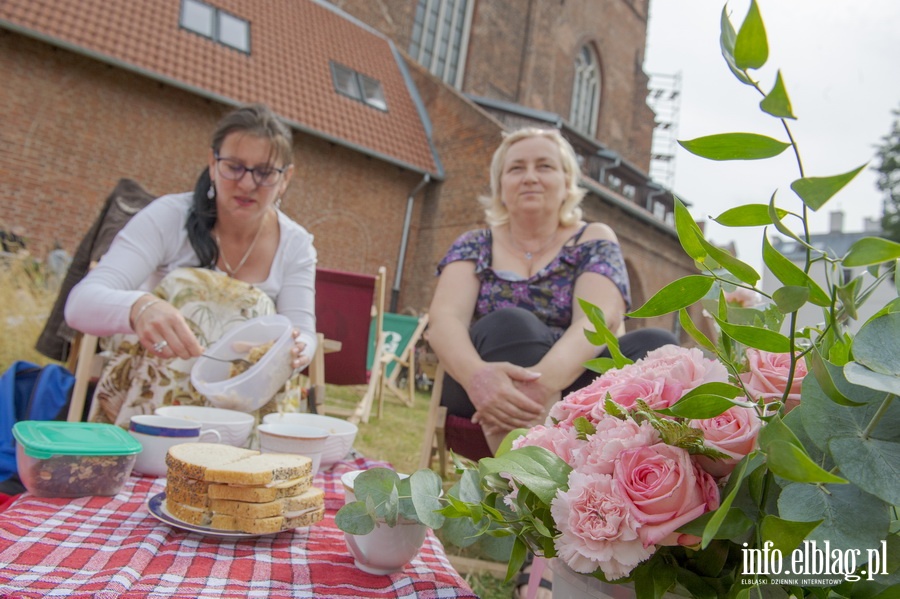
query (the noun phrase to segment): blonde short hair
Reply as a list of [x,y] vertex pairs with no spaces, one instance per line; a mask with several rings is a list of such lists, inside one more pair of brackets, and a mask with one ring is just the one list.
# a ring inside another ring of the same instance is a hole
[[498,226],[509,222],[509,213],[501,198],[501,179],[503,165],[510,147],[518,141],[534,137],[543,137],[555,143],[558,148],[565,178],[566,196],[560,208],[559,221],[562,226],[569,226],[578,222],[582,216],[581,202],[587,191],[579,186],[580,168],[576,154],[570,143],[565,139],[557,129],[545,129],[533,127],[527,127],[503,135],[503,140],[493,155],[490,168],[490,183],[491,195],[478,198],[485,209],[486,221],[491,226]]

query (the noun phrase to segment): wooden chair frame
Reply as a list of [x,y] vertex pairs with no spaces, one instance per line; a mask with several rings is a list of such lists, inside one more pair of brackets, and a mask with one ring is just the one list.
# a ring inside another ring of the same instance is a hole
[[[428,314],[419,317],[418,324],[400,355],[385,354],[383,367],[385,371],[392,361],[396,364],[390,375],[385,377],[384,382],[387,389],[408,407],[412,407],[415,400],[416,348],[428,324]],[[399,388],[398,383],[400,372],[403,368],[407,368],[407,382],[406,389]],[[381,415],[381,405],[379,404],[379,418]]]

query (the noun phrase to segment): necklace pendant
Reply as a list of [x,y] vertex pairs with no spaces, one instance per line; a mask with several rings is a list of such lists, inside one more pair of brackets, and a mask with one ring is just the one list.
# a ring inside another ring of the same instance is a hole
[[532,260],[533,256],[532,252],[525,252],[525,256],[527,260]]

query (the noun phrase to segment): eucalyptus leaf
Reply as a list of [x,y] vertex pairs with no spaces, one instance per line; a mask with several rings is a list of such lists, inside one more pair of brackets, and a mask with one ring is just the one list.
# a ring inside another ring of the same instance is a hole
[[715,318],[723,332],[729,337],[749,347],[753,347],[765,351],[776,353],[786,353],[790,352],[791,344],[789,339],[777,332],[758,327],[742,326],[733,325],[719,318]]
[[855,242],[844,257],[842,262],[845,266],[850,267],[865,266],[893,260],[900,258],[900,244],[887,239],[876,237],[866,237]]
[[768,44],[764,25],[756,0],[752,0],[748,12],[736,36],[734,48],[734,57],[737,68],[742,70],[751,69],[758,69],[764,65],[768,58]]
[[849,362],[843,366],[844,375],[849,382],[872,389],[882,391],[896,395],[900,395],[900,377],[893,375],[883,374],[870,369],[856,362]]
[[[712,219],[721,225],[728,227],[739,227],[764,226],[772,224],[772,220],[769,214],[769,208],[767,204],[745,204],[729,209]],[[791,213],[782,209],[776,209],[779,218],[783,218]]]
[[798,179],[791,183],[791,188],[809,208],[816,211],[820,208],[834,195],[855,177],[867,165],[863,164],[855,169],[842,174],[825,177],[811,177]]
[[700,275],[687,275],[667,285],[659,291],[638,309],[627,315],[636,318],[644,318],[663,315],[685,308],[698,301],[710,290],[714,281],[712,277]]
[[678,140],[679,144],[691,153],[707,159],[719,161],[736,160],[754,160],[770,158],[778,155],[792,145],[766,136],[753,133],[737,132],[732,133],[715,134],[689,140]]
[[[831,370],[835,384],[842,394],[864,405],[856,407],[849,407],[836,404],[824,393],[814,377],[807,376],[802,383],[802,414],[803,426],[813,443],[821,450],[830,453],[830,443],[832,439],[843,437],[861,438],[865,434],[879,439],[900,442],[900,402],[894,401],[884,407],[886,393],[848,383],[840,369]],[[879,420],[872,424],[876,416]]]
[[345,504],[335,515],[335,523],[337,527],[346,532],[357,535],[365,535],[370,533],[375,527],[376,521],[374,517],[367,511],[365,503],[358,501]]
[[773,549],[789,555],[822,521],[803,522],[789,521],[770,514],[764,517],[760,526],[761,539],[763,543],[770,540],[773,544]]
[[900,374],[900,313],[894,312],[880,315],[866,322],[857,333],[853,343],[853,354],[856,361],[872,370],[879,373],[896,377]]
[[892,505],[900,505],[900,442],[871,438],[849,437],[840,437],[830,441],[829,448],[842,474],[851,480],[862,489]]
[[792,106],[785,87],[780,70],[776,73],[776,80],[773,88],[760,103],[760,108],[765,112],[775,117],[789,119],[796,119],[792,111]]
[[808,245],[801,238],[782,222],[782,217],[779,216],[779,212],[775,206],[775,201],[776,193],[773,192],[769,205],[769,215],[771,220],[777,231],[804,246]]
[[409,477],[411,498],[415,508],[416,519],[421,523],[433,529],[440,529],[445,519],[437,511],[441,506],[442,482],[440,477],[430,469],[422,469],[416,471]]
[[609,370],[616,368],[616,363],[612,358],[604,357],[599,357],[586,361],[583,365],[586,369],[599,374],[603,374]]
[[880,547],[880,542],[886,535],[890,521],[888,506],[882,501],[852,485],[816,485],[793,483],[784,488],[778,500],[779,516],[783,519],[802,522],[822,522],[808,535],[807,540],[816,542],[819,549],[823,549],[826,540],[833,550],[845,551],[859,549],[862,556],[866,556],[866,549]]
[[493,458],[484,458],[479,461],[479,471],[482,475],[506,473],[513,477],[518,483],[528,488],[544,503],[549,505],[560,489],[567,490],[568,476],[571,471],[571,467],[555,454],[544,448],[535,446],[526,446],[511,451],[501,457]]

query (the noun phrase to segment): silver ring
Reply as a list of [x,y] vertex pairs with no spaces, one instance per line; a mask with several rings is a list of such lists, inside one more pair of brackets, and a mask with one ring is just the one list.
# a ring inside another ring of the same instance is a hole
[[161,340],[152,345],[152,350],[156,353],[160,353],[168,346],[168,342],[165,340]]

